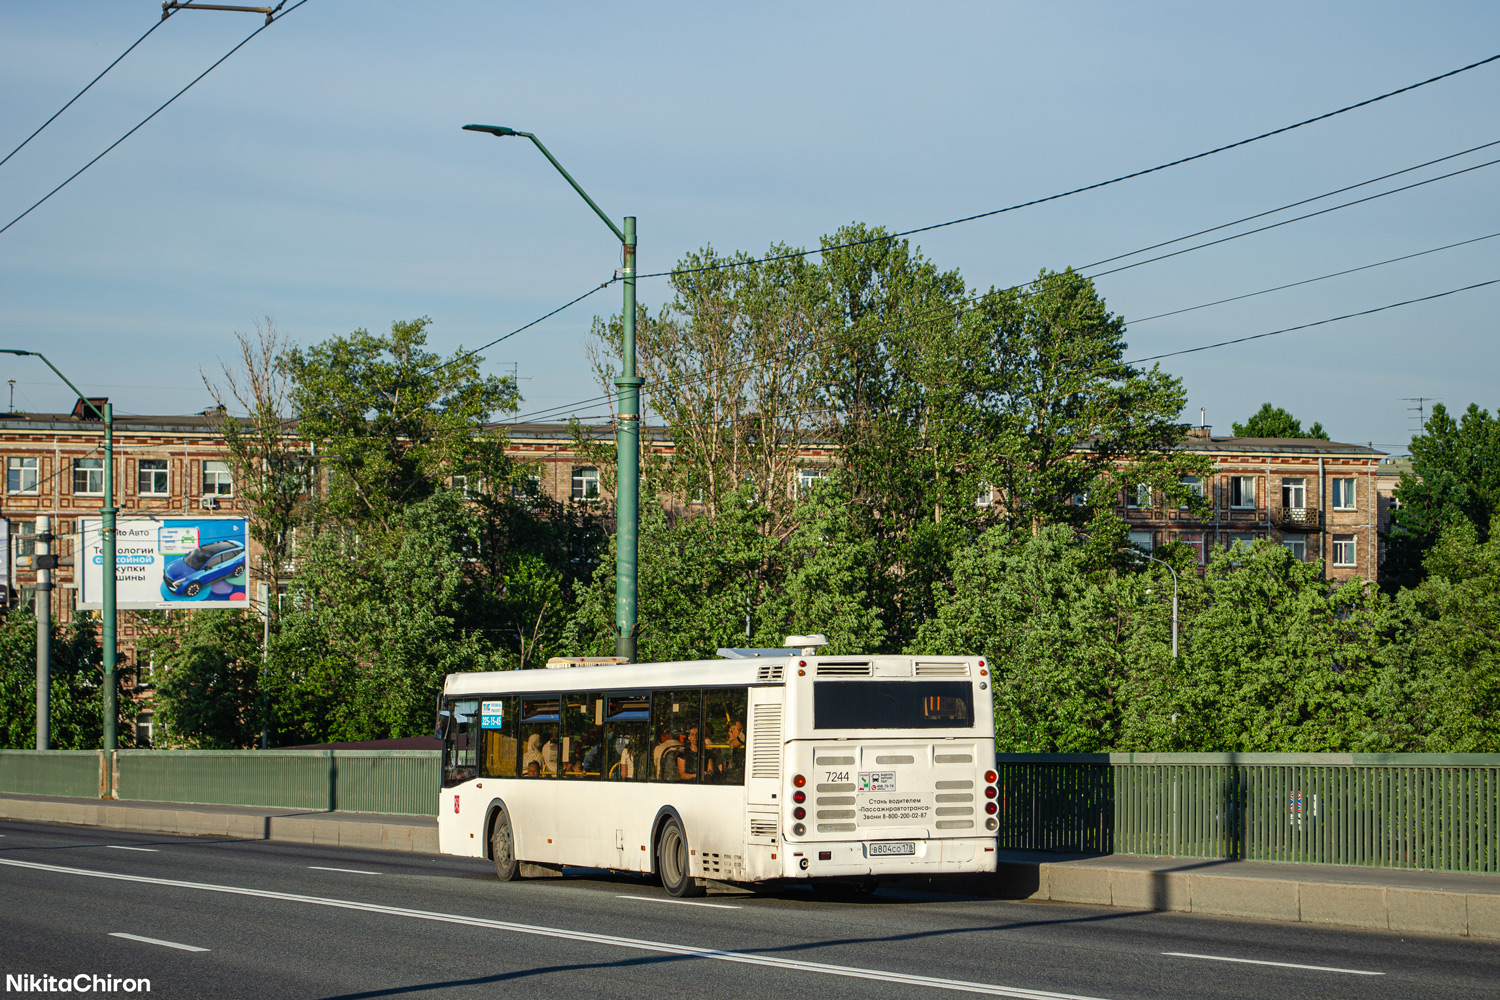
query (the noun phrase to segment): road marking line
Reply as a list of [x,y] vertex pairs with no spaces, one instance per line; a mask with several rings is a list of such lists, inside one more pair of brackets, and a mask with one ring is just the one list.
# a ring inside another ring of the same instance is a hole
[[157,853],[158,849],[145,848],[121,845],[101,845],[111,849],[131,850],[134,851]]
[[1163,955],[1168,956],[1277,967],[1368,976],[1384,976],[1384,972],[1320,966],[1283,962],[1176,952],[1164,952]]
[[665,954],[796,971],[1025,1000],[1095,1000],[1099,998],[991,984],[813,962],[746,952],[739,952],[564,929],[324,897],[111,872],[0,858],[0,865],[25,869],[293,902],[483,928],[659,954]]
[[742,907],[738,905],[726,904],[721,904],[675,899],[670,899],[654,897],[645,897],[630,895],[617,895],[616,898],[639,901],[674,904],[726,909],[737,909]]
[[307,866],[311,870],[319,870],[370,875],[379,875],[384,873],[375,871],[359,870],[343,868],[319,866]]
[[211,949],[121,932],[110,932],[110,936],[191,952],[207,952]]

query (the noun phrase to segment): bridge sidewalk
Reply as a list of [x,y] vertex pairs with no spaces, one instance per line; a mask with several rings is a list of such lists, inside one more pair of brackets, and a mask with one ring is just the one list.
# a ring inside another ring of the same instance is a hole
[[[1000,851],[997,876],[934,881],[931,888],[1008,899],[1031,899],[1147,910],[1177,911],[1260,919],[1481,938],[1500,941],[1500,875],[1473,874],[1244,861],[1072,855],[1021,851]],[[121,801],[0,794],[0,819],[71,824],[141,832],[214,836],[428,853],[438,853],[436,818],[250,807]]]
[[425,817],[234,806],[104,800],[6,794],[0,796],[0,818],[36,822],[50,822],[144,832],[189,835],[202,835],[438,854],[437,824],[435,817]]
[[1500,875],[1231,860],[1072,855],[1024,851],[1000,851],[994,895],[1004,898],[1048,900],[1149,910],[1163,910],[1420,933],[1464,936],[1500,940]]

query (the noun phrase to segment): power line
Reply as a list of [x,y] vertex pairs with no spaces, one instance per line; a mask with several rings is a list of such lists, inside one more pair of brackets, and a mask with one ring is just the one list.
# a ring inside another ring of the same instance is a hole
[[165,22],[165,16],[152,24],[150,28],[143,34],[82,89],[0,161],[0,167],[11,158],[60,116],[152,33]]
[[1470,64],[1344,107],[1244,139],[1181,158],[1066,191],[955,219],[859,241],[742,261],[726,261],[700,267],[643,274],[639,278],[674,276],[802,257],[814,254],[884,242],[1007,213],[1088,192],[1208,157],[1331,118],[1390,98],[1500,60],[1500,53]]
[[[268,19],[266,23],[255,30],[132,128],[70,176],[0,229],[1,235],[61,190],[136,132],[251,40],[271,25],[272,21]],[[276,23],[309,0],[299,0],[274,19]]]
[[1131,320],[1130,325],[1134,326],[1146,322],[1215,306],[1354,273],[1498,237],[1500,232],[1487,235],[1381,261],[1260,290]]

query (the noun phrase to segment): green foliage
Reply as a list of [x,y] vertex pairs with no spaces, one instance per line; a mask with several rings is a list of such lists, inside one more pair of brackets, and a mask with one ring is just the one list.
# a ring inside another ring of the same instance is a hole
[[1302,438],[1328,440],[1328,434],[1317,421],[1304,431],[1299,420],[1286,410],[1267,402],[1243,424],[1235,423],[1231,426],[1235,437],[1264,438]]
[[1457,421],[1441,403],[1435,405],[1422,434],[1413,438],[1411,445],[1413,474],[1404,474],[1394,493],[1399,505],[1392,513],[1392,530],[1388,538],[1388,585],[1414,586],[1425,576],[1424,561],[1445,527],[1463,520],[1472,526],[1480,540],[1488,536],[1492,519],[1500,510],[1500,413],[1494,417],[1473,403]]
[[[95,621],[83,616],[66,627],[54,626],[49,676],[50,742],[51,749],[90,750],[103,746],[102,655]],[[7,610],[0,621],[0,728],[0,747],[11,749],[34,749],[36,744],[36,620],[28,607]],[[123,685],[121,673],[116,672],[117,742],[122,748],[133,745],[137,705]]]
[[156,686],[154,743],[164,747],[211,749],[249,748],[258,744],[262,721],[258,703],[263,623],[243,609],[225,610],[198,610],[187,616],[180,632],[157,646],[156,675],[161,678]]

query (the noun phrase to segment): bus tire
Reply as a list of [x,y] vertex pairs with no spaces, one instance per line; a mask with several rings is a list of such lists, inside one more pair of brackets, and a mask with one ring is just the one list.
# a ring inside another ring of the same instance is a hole
[[680,823],[675,817],[668,817],[663,825],[657,843],[657,869],[663,886],[670,896],[681,898],[703,896],[707,890],[690,874],[689,861],[690,855],[687,839]]
[[521,878],[521,864],[515,856],[513,833],[508,813],[504,806],[499,806],[492,822],[490,842],[492,858],[494,862],[497,878],[502,881],[513,881]]

